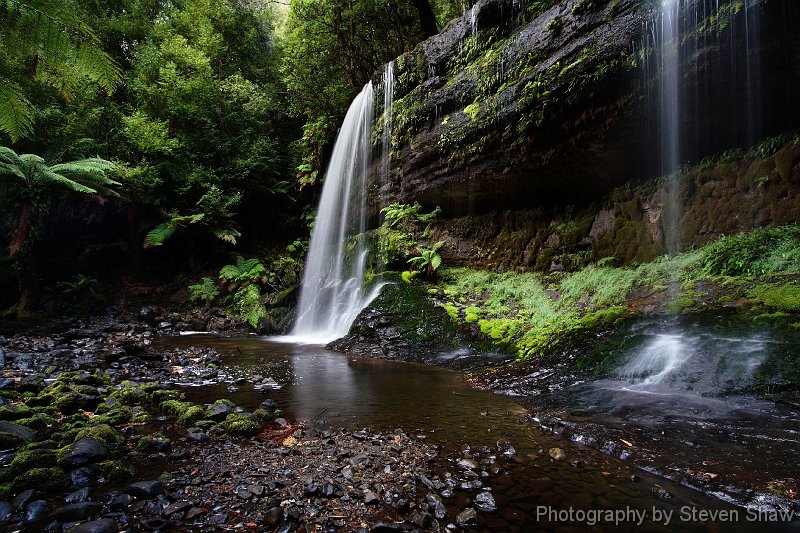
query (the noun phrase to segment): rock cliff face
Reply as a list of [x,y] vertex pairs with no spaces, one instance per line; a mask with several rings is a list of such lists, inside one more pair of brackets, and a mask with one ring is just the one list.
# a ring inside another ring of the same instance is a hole
[[[567,0],[556,2],[513,0],[479,0],[472,11],[450,23],[444,31],[397,60],[392,126],[391,172],[387,182],[376,165],[375,177],[382,203],[418,201],[428,207],[439,205],[450,220],[439,226],[442,233],[454,237],[445,253],[457,262],[477,262],[474,245],[485,255],[493,246],[481,246],[513,227],[528,235],[504,244],[515,259],[486,261],[489,265],[550,266],[540,250],[562,247],[563,235],[557,244],[536,227],[551,223],[550,212],[556,205],[587,213],[606,202],[581,239],[601,243],[611,235],[638,240],[620,257],[625,260],[642,260],[662,252],[660,196],[630,198],[636,209],[608,195],[622,183],[642,182],[661,173],[656,91],[659,77],[650,36],[658,2],[654,0]],[[744,147],[758,139],[800,126],[800,101],[793,96],[800,83],[800,4],[786,0],[733,0],[729,2],[698,0],[686,2],[687,30],[681,41],[681,92],[687,95],[681,120],[682,160],[688,162],[735,147]],[[749,187],[741,188],[743,177],[729,173],[716,182],[715,194],[746,201]],[[635,230],[618,228],[623,210],[650,221]],[[687,230],[709,235],[717,226],[683,220]],[[743,217],[752,220],[789,221],[788,211],[777,217],[762,213]],[[478,234],[463,228],[465,215],[480,216]],[[753,110],[744,113],[756,98],[759,103],[756,131],[753,127]],[[603,247],[603,253],[633,244],[613,241]],[[692,185],[691,199],[702,200],[701,188]],[[798,185],[790,183],[787,197],[797,197]],[[757,71],[744,72],[744,64],[758,65]],[[701,200],[696,209],[717,208]],[[380,118],[375,138],[383,134]],[[531,248],[531,241],[546,240]]]
[[[657,180],[613,189],[604,199],[588,207],[514,210],[456,217],[440,221],[434,229],[431,240],[445,242],[442,252],[449,264],[473,266],[501,271],[516,268],[543,270],[569,270],[606,257],[615,257],[620,263],[647,262],[664,253],[664,211],[671,188],[677,186],[681,215],[678,221],[682,250],[704,244],[721,235],[731,235],[756,227],[781,225],[800,221],[800,138],[794,137],[768,142],[749,152],[728,153],[721,157],[698,164],[682,173],[676,182]],[[781,148],[772,153],[774,143],[780,143]]]

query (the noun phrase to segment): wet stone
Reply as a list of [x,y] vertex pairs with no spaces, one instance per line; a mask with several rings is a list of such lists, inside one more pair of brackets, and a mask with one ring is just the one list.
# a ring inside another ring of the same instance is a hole
[[549,449],[548,454],[551,458],[557,461],[561,461],[567,458],[566,457],[566,456],[562,449],[555,447]]
[[122,493],[118,493],[111,496],[111,497],[108,501],[108,505],[110,509],[115,510],[124,510],[128,508],[133,502],[133,498],[128,494]]
[[108,518],[101,519],[83,523],[70,530],[71,533],[116,533],[119,529],[115,520]]
[[461,468],[467,470],[471,470],[478,469],[479,467],[478,463],[471,459],[467,458],[461,458],[456,464]]
[[86,501],[88,500],[91,492],[89,487],[85,487],[71,493],[65,497],[65,503],[74,503]]
[[36,500],[26,505],[24,515],[25,519],[24,521],[29,524],[43,521],[50,515],[51,509],[48,503],[43,500]]
[[474,524],[477,513],[474,508],[467,508],[459,513],[456,517],[456,523],[461,526],[465,526]]
[[82,520],[97,515],[101,511],[102,506],[96,502],[86,501],[79,502],[68,504],[57,509],[53,513],[54,517],[64,522]]
[[94,476],[94,472],[91,468],[87,467],[81,467],[74,470],[69,473],[69,478],[70,482],[73,487],[84,487],[90,484]]
[[193,507],[193,502],[189,501],[183,501],[179,502],[174,502],[170,504],[164,509],[162,513],[165,517],[169,517],[175,514],[183,512]]
[[494,498],[492,494],[488,492],[483,492],[478,494],[475,498],[475,506],[480,510],[484,512],[493,512],[497,510],[497,505]]
[[22,509],[35,499],[36,493],[33,489],[28,489],[18,494],[11,502],[13,506],[18,509]]
[[0,503],[0,524],[3,524],[9,521],[13,515],[14,509],[10,502],[2,501]]
[[161,481],[155,480],[143,481],[130,484],[126,489],[127,493],[137,498],[143,499],[147,499],[155,497],[164,492],[164,487]]
[[108,451],[102,443],[95,439],[90,437],[86,437],[71,445],[61,461],[62,465],[73,468],[78,467],[103,459],[108,455]]

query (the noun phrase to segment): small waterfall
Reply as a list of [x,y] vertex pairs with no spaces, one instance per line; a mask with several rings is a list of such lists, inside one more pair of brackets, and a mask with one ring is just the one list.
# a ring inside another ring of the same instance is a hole
[[477,28],[478,2],[476,2],[470,10],[470,25],[471,31],[470,36],[473,37],[477,34]]
[[371,136],[374,117],[373,106],[373,89],[371,81],[361,91],[349,108],[337,138],[327,171],[310,244],[300,296],[297,319],[291,334],[293,339],[311,343],[326,343],[345,335],[358,314],[376,295],[376,288],[368,293],[364,286],[364,276],[369,251],[364,238],[366,227],[366,173],[371,161]]
[[392,111],[394,87],[394,61],[391,61],[385,65],[383,77],[384,102],[383,113],[382,152],[383,163],[382,176],[384,184],[389,183],[390,179],[391,163],[392,119]]
[[[681,230],[682,206],[679,183],[681,163],[704,154],[702,143],[718,147],[721,140],[725,148],[737,147],[744,148],[755,145],[762,138],[762,96],[760,58],[760,6],[758,1],[751,0],[707,3],[701,0],[660,0],[654,20],[645,23],[644,32],[645,38],[653,48],[653,65],[644,63],[644,76],[656,74],[658,82],[652,104],[656,114],[654,125],[660,140],[660,173],[669,179],[665,187],[667,194],[663,207],[664,248],[671,256],[685,249]],[[704,71],[694,62],[702,61],[697,54],[711,48],[730,49],[729,65],[723,69]],[[707,91],[716,81],[707,77],[730,69],[731,85],[728,94]],[[716,140],[703,138],[715,132],[704,121],[724,120],[729,123],[732,131]],[[687,85],[696,86],[689,92]]]
[[680,250],[680,204],[678,180],[678,169],[680,165],[680,124],[681,106],[680,89],[681,79],[679,49],[680,31],[680,0],[662,0],[658,19],[659,30],[655,33],[658,67],[660,75],[659,96],[659,123],[661,134],[661,171],[663,176],[670,176],[667,201],[664,210],[666,251],[671,255],[677,254]]

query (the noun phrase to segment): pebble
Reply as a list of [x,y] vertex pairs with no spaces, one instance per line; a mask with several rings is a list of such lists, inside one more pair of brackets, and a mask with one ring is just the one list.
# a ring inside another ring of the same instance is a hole
[[480,510],[484,512],[493,512],[497,510],[497,505],[493,496],[490,492],[483,492],[476,495],[475,500],[475,506]]

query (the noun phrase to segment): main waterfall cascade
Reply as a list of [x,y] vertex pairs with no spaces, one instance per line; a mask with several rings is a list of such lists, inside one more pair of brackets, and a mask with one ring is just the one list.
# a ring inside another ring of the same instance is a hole
[[376,296],[377,288],[369,290],[363,286],[369,251],[364,234],[367,228],[366,203],[366,174],[372,160],[373,86],[370,81],[364,87],[349,108],[336,141],[327,171],[306,261],[296,321],[290,336],[295,340],[323,344],[344,336],[359,313]]
[[[338,135],[327,171],[308,252],[295,325],[288,339],[307,343],[324,344],[344,336],[360,312],[378,295],[381,285],[366,286],[365,278],[370,252],[366,237],[367,225],[367,173],[372,161],[372,135],[375,118],[373,84],[369,81],[351,104]],[[383,94],[382,179],[388,182],[390,167],[391,133],[394,80],[394,61],[385,66],[382,84]]]

